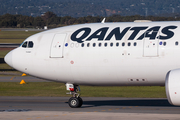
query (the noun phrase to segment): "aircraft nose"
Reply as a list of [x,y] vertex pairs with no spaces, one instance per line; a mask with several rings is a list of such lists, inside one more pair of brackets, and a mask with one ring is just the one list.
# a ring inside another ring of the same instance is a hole
[[10,51],[4,58],[5,61],[9,66],[13,67],[13,64],[12,59],[13,51]]

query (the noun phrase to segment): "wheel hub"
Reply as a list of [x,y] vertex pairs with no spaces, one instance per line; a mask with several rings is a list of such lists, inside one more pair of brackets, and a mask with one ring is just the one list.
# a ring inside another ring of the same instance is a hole
[[75,106],[77,104],[76,100],[72,100],[71,103],[71,105]]

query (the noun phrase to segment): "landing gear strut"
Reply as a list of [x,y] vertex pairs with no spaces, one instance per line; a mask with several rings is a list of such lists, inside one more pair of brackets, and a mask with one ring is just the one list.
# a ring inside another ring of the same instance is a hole
[[78,108],[82,106],[83,102],[83,100],[81,98],[79,93],[78,92],[80,91],[80,87],[77,85],[75,85],[67,83],[66,85],[66,89],[70,91],[70,92],[66,94],[70,94],[73,96],[69,99],[68,103],[71,108]]

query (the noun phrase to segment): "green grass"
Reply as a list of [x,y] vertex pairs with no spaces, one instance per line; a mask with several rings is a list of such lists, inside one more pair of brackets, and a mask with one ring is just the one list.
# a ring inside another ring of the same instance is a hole
[[29,32],[21,31],[0,31],[0,43],[21,43],[28,37],[39,32],[41,31],[27,31]]
[[[140,98],[138,97],[143,98],[166,98],[165,89],[164,87],[154,86],[153,87],[147,86],[136,86],[120,87],[95,87],[88,86],[80,88],[82,89],[82,94],[85,94],[86,97],[86,93],[89,92],[95,97],[100,97],[98,96],[105,97],[128,97],[137,98],[135,97]],[[84,88],[85,90],[85,91],[83,90]]]
[[4,38],[8,39],[6,38],[11,39],[24,39],[30,36],[39,32],[40,31],[27,31],[29,32],[21,31],[0,31],[0,37],[1,39]]
[[11,50],[0,50],[0,58],[4,58],[4,56]]
[[1,39],[0,37],[0,43],[19,43],[19,44],[23,42],[25,39]]
[[0,65],[0,70],[5,69],[11,69],[9,70],[14,69],[5,63],[1,64]]
[[[113,87],[89,86],[80,86],[81,88],[81,92],[80,92],[82,97],[117,97],[136,98],[166,98],[165,92],[165,88],[163,87],[156,86],[150,87],[149,86],[145,87],[144,86],[138,87]],[[19,83],[15,82],[1,82],[0,85],[0,96],[55,96],[69,96],[71,95],[66,95],[66,91],[67,92],[64,84],[60,83],[52,82],[29,82],[26,84],[20,85]]]

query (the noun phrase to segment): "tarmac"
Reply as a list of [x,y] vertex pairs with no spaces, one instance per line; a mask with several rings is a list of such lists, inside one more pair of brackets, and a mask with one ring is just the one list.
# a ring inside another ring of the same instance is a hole
[[[171,105],[169,104],[167,99],[163,98],[125,98],[103,97],[83,97],[83,104],[81,108],[69,108],[68,101],[71,96],[67,97],[31,97],[7,96],[0,96],[0,120],[39,120],[60,120],[58,119],[69,120],[71,119],[76,120],[82,120],[86,119],[88,120],[92,119],[107,120],[123,119],[132,120],[145,120],[143,119],[150,120],[180,120],[180,107]],[[11,73],[3,72],[5,76],[0,76],[0,82],[20,82],[23,78],[27,82],[50,82],[45,80],[29,76],[21,77],[23,76],[17,76],[17,73]],[[6,76],[6,74],[10,74],[13,76]]]
[[0,113],[0,119],[5,120],[30,120],[28,119],[37,120],[60,120],[58,119],[69,120],[71,119],[76,120],[92,119],[107,120],[123,119],[134,120],[145,120],[143,119],[150,120],[180,120],[180,107],[173,106],[168,103],[167,99],[145,98],[122,98],[100,97],[83,97],[84,103],[81,108],[70,108],[68,105],[68,99],[71,97],[0,97],[0,106],[1,104]]

